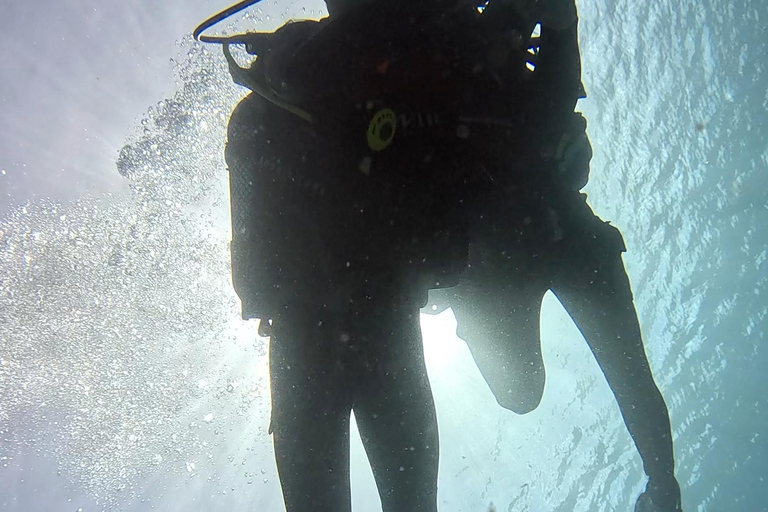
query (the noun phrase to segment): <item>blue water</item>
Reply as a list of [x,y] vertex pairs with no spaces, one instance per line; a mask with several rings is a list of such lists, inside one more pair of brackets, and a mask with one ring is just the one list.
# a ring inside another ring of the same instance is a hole
[[583,17],[584,51],[597,58],[586,62],[592,95],[589,103],[590,131],[599,148],[592,182],[593,198],[624,231],[629,247],[627,258],[652,365],[671,409],[679,474],[687,508],[703,510],[766,510],[766,501],[766,414],[763,397],[767,382],[764,340],[766,324],[766,257],[768,198],[765,186],[768,168],[768,77],[766,73],[766,5],[759,2],[711,3],[677,6],[646,14],[645,23],[632,5],[616,5],[616,10],[598,9],[611,23],[597,16]]
[[[76,510],[280,510],[281,501],[267,429],[268,399],[265,340],[256,338],[253,325],[240,321],[228,273],[228,198],[222,151],[227,117],[243,92],[231,84],[217,49],[194,46],[177,70],[179,91],[149,110],[128,140],[117,167],[131,182],[131,194],[82,199],[70,203],[36,202],[10,211],[0,222],[0,505],[1,511]],[[768,414],[765,403],[768,230],[768,4],[760,2],[649,3],[605,0],[580,4],[584,80],[589,96],[580,106],[587,115],[595,153],[588,193],[596,212],[622,229],[630,251],[625,255],[653,371],[670,408],[684,511],[768,510]],[[442,511],[527,511],[629,511],[644,484],[641,465],[610,393],[583,340],[552,296],[547,296],[542,322],[548,382],[541,408],[523,417],[499,409],[473,366],[465,345],[452,334],[452,313],[423,318],[428,365],[438,408],[441,436],[440,502]],[[353,448],[353,495],[356,512],[380,509],[360,445]]]

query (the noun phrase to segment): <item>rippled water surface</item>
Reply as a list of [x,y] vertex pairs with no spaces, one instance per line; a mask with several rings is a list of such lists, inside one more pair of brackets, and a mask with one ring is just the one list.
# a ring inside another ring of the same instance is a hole
[[[0,509],[12,511],[63,510],[281,510],[282,504],[267,428],[269,403],[265,340],[256,337],[254,325],[240,321],[229,277],[228,188],[222,153],[228,115],[242,94],[230,81],[218,49],[193,46],[177,69],[178,92],[148,109],[121,150],[116,167],[131,191],[64,202],[37,200],[8,209],[0,223]],[[595,152],[588,193],[596,212],[623,229],[629,251],[625,256],[654,373],[670,408],[680,482],[686,511],[768,510],[768,415],[764,396],[768,385],[766,348],[768,207],[768,3],[744,0],[735,3],[615,2],[590,0],[579,3],[584,77],[589,96],[582,104]],[[441,434],[440,502],[443,511],[510,511],[629,511],[644,484],[641,465],[610,392],[585,343],[554,298],[547,295],[542,325],[549,382],[540,409],[523,417],[501,410],[485,387],[462,341],[454,337],[452,313],[423,318],[428,365],[438,408]],[[353,446],[353,497],[357,512],[381,509],[360,444]]]

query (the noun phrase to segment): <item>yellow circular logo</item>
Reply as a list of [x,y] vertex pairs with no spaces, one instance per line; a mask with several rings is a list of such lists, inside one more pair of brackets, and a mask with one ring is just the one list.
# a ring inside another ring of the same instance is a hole
[[392,109],[386,108],[378,111],[373,117],[369,124],[367,131],[367,139],[369,148],[374,151],[381,151],[388,147],[394,139],[397,123],[395,112]]

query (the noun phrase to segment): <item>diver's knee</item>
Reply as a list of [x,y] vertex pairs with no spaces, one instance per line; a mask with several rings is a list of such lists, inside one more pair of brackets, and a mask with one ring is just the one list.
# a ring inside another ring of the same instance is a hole
[[522,415],[529,413],[536,409],[540,403],[543,395],[543,385],[539,390],[537,386],[526,389],[522,389],[514,390],[511,388],[502,393],[495,392],[494,395],[497,401],[500,406],[517,414]]
[[531,396],[521,397],[497,396],[497,403],[503,408],[513,412],[519,415],[523,415],[532,412],[537,408],[541,401],[541,396],[536,397],[532,395]]

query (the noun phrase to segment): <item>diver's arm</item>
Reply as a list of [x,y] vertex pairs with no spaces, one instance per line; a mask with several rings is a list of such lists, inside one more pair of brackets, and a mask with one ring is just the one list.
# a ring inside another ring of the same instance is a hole
[[[570,128],[574,120],[574,112],[578,99],[586,97],[581,80],[581,64],[578,41],[578,21],[573,0],[551,0],[551,3],[560,2],[571,6],[573,16],[563,19],[546,15],[548,6],[538,3],[532,15],[534,20],[541,20],[541,34],[534,46],[538,46],[538,52],[534,60],[535,68],[525,86],[531,100],[527,105],[526,110],[534,147],[539,147],[541,155],[548,163],[560,168],[562,163],[550,162],[562,148],[562,143],[568,143]],[[585,150],[588,145],[586,137],[579,136],[584,139]]]
[[[564,3],[567,7],[543,6],[543,12],[538,17],[541,21],[541,32],[539,42],[539,53],[533,78],[542,94],[543,103],[540,107],[544,116],[549,117],[573,113],[577,100],[586,96],[581,80],[581,64],[578,40],[578,20],[574,0],[559,0],[550,4]],[[572,11],[571,15],[548,13],[548,9],[555,11],[568,11],[568,4]]]

